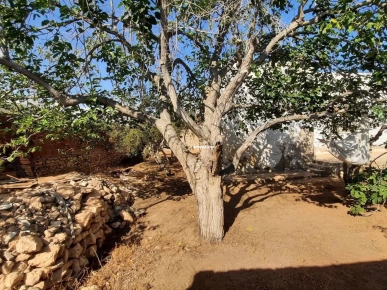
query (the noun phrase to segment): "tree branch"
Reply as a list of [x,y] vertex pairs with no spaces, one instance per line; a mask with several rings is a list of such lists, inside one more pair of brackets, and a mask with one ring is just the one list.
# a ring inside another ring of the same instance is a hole
[[168,44],[168,23],[166,11],[167,11],[167,5],[166,0],[161,0],[160,3],[161,4],[160,11],[160,19],[162,28],[161,32],[160,41],[160,63],[162,75],[163,80],[169,97],[172,103],[174,110],[194,133],[197,136],[204,139],[208,139],[208,131],[206,134],[202,128],[197,125],[183,108],[182,108],[174,86],[172,80],[169,70],[169,65],[171,62],[169,55]]
[[[72,96],[64,94],[53,87],[45,81],[40,77],[13,61],[5,58],[0,58],[0,64],[1,64],[25,76],[40,85],[50,93],[53,97],[56,100],[62,105],[66,107],[73,106],[80,104],[86,104],[91,102],[88,96],[80,95],[76,96]],[[109,106],[116,109],[122,113],[131,117],[137,119],[141,121],[154,121],[154,118],[134,109],[121,105],[117,102],[113,100],[106,97],[99,96],[97,98],[97,102],[102,105]]]
[[278,118],[272,120],[259,127],[252,132],[246,139],[244,143],[238,148],[233,158],[233,163],[234,171],[238,166],[239,162],[242,155],[252,144],[257,135],[275,125],[281,123],[288,121],[306,120],[313,119],[330,116],[333,116],[347,112],[344,110],[339,111],[334,113],[330,113],[326,111],[315,113],[308,115],[295,115],[285,116]]

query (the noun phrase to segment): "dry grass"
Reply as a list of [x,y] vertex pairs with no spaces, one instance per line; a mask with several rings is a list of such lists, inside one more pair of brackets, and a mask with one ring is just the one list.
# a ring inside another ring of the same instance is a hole
[[108,263],[107,263],[97,271],[92,271],[83,286],[87,286],[96,285],[104,289],[116,289],[129,290],[134,289],[130,282],[131,282],[131,273],[135,265],[132,259],[134,256],[136,251],[133,246],[124,245],[120,245],[113,251]]

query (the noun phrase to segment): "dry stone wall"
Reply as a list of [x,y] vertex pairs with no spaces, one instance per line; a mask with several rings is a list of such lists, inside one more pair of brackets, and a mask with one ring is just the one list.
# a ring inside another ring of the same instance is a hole
[[82,269],[89,263],[89,259],[97,255],[98,248],[102,246],[106,236],[112,232],[112,228],[123,227],[135,221],[135,214],[131,207],[135,189],[129,187],[123,188],[95,177],[88,177],[64,182],[48,183],[40,184],[35,187],[11,192],[1,187],[0,202],[0,238],[1,243],[0,254],[0,288],[5,290],[16,289],[30,290],[47,289],[57,284],[65,285],[80,273]]

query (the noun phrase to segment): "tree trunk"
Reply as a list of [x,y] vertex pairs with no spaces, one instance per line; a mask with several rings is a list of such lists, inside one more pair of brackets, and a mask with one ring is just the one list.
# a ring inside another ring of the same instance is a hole
[[202,167],[195,173],[196,180],[195,184],[190,184],[196,196],[198,207],[199,230],[201,238],[210,242],[219,242],[222,240],[224,232],[224,209],[221,184],[221,176],[217,175],[214,176],[210,174],[207,168]]

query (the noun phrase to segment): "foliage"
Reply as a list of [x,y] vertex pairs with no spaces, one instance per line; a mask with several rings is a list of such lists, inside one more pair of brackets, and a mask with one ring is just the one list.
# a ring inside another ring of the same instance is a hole
[[350,213],[354,215],[358,215],[366,211],[367,207],[371,205],[380,204],[384,204],[387,199],[387,170],[385,169],[381,170],[373,167],[370,167],[365,170],[352,178],[350,184],[347,185],[347,188],[350,192],[350,194],[353,199],[353,204],[350,209]]
[[136,156],[145,155],[146,158],[147,153],[146,149],[147,145],[152,144],[160,144],[162,139],[161,135],[157,129],[153,127],[148,127],[144,126],[135,128],[126,126],[119,125],[114,127],[109,133],[109,140],[117,151],[129,157]]

